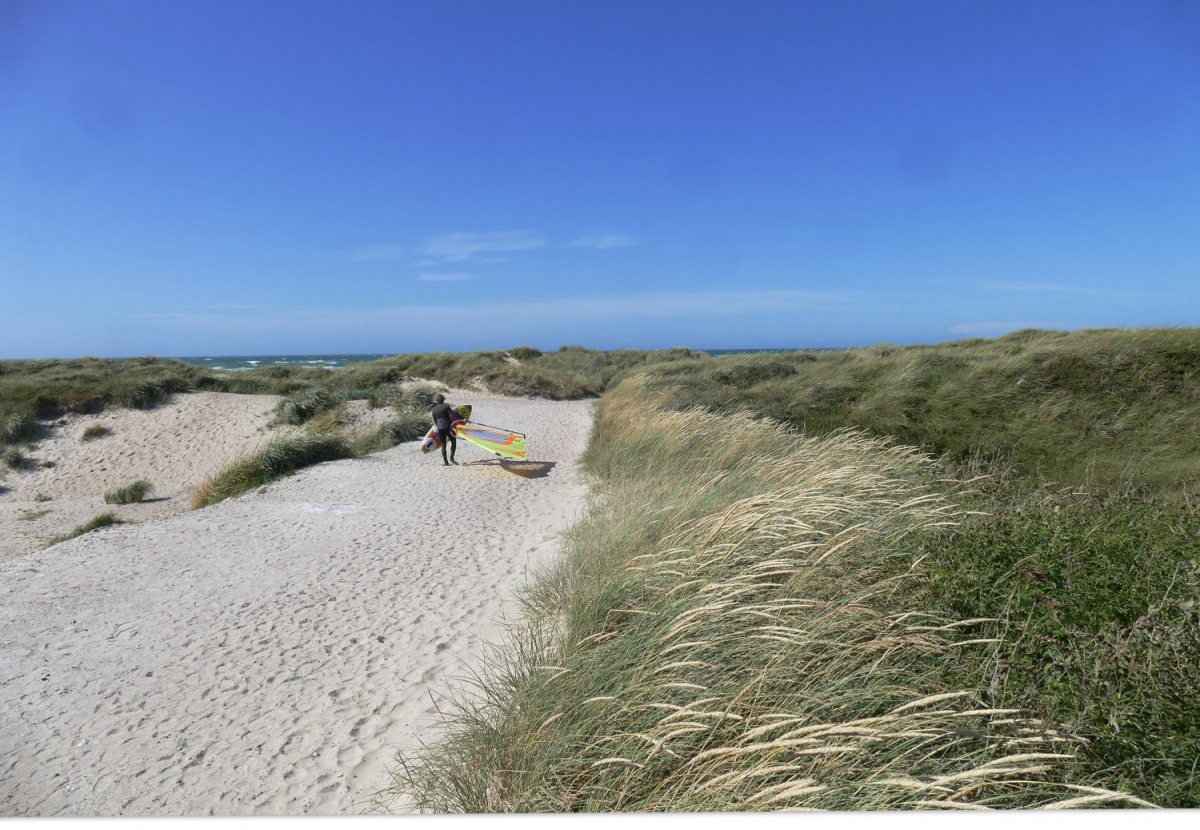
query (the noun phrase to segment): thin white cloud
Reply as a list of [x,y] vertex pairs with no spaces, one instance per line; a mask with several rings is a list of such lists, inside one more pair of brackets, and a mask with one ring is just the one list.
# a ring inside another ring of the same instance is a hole
[[443,332],[446,319],[478,333],[521,337],[537,328],[592,325],[634,320],[709,319],[746,315],[840,311],[857,313],[868,307],[881,307],[891,296],[852,292],[779,291],[664,292],[469,304],[410,305],[379,308],[278,311],[254,315],[176,312],[137,315],[136,319],[166,327],[217,332],[300,333],[319,331],[331,336],[346,333],[358,335],[392,335],[399,329],[411,337],[436,336]]
[[548,243],[546,239],[531,231],[517,230],[481,233],[457,232],[427,237],[417,250],[420,255],[439,258],[445,262],[456,262],[465,261],[480,253],[505,252],[529,250],[545,247]]
[[580,237],[569,243],[567,247],[589,247],[599,249],[605,249],[634,246],[638,242],[632,237],[625,234],[593,234]]
[[466,273],[425,273],[416,278],[421,281],[440,282],[472,280],[474,275]]
[[406,253],[405,247],[397,245],[376,245],[363,248],[350,252],[350,261],[360,262],[377,261],[386,261],[398,259]]
[[961,279],[963,280],[929,280],[938,284],[963,286],[988,290],[1020,293],[1047,294],[1088,295],[1118,298],[1146,298],[1155,296],[1149,293],[1135,290],[1060,284],[994,280]]
[[958,334],[991,335],[1001,335],[1024,329],[1070,330],[1080,327],[1075,325],[1061,322],[1027,322],[985,322],[953,325],[949,331]]

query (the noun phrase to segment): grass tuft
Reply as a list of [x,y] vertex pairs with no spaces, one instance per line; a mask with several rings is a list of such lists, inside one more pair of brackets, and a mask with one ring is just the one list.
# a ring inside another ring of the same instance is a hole
[[104,501],[109,504],[119,504],[140,503],[154,489],[150,481],[140,480],[129,485],[108,491],[104,495]]
[[54,537],[47,543],[47,547],[54,544],[69,540],[98,529],[114,525],[131,523],[118,517],[115,513],[107,512],[96,516],[86,523],[78,526],[66,534]]
[[21,448],[13,447],[0,454],[0,459],[6,467],[16,470],[20,470],[25,469],[29,462],[29,458]]
[[38,493],[34,498],[34,502],[44,502],[51,501],[52,497],[42,493]]
[[430,385],[418,384],[404,389],[393,402],[393,406],[399,413],[426,413],[433,406],[438,389]]
[[29,411],[20,411],[0,416],[0,444],[10,444],[33,440],[36,433],[37,424],[34,414]]
[[111,434],[111,430],[103,424],[96,423],[90,425],[84,429],[80,436],[80,440],[86,442]]

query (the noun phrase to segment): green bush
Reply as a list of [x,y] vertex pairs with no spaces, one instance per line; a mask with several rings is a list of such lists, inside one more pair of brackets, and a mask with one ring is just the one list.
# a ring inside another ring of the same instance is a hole
[[949,682],[974,683],[994,690],[991,705],[1029,709],[1048,721],[1063,724],[1089,741],[1080,773],[1165,806],[1200,808],[1200,778],[1194,774],[1200,755],[1200,699],[1193,688],[1200,669],[1200,512],[1191,500],[1139,490],[1074,489],[1015,484],[989,487],[964,502],[973,514],[961,528],[922,545],[932,576],[931,605],[958,618],[994,617],[1003,620],[1002,639],[983,661],[949,665]]
[[24,469],[29,464],[29,458],[21,449],[13,447],[0,454],[0,459],[8,468],[18,470]]

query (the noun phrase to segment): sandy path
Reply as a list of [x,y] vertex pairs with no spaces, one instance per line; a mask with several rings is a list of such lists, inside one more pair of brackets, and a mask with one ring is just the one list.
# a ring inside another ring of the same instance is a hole
[[579,511],[585,491],[574,470],[590,424],[590,403],[495,399],[473,393],[450,398],[475,403],[478,419],[528,432],[532,458],[553,463],[543,477],[520,477],[478,449],[460,443],[459,461],[476,462],[448,469],[410,443],[376,455],[311,467],[255,493],[199,511],[94,532],[67,543],[0,563],[0,814],[62,816],[352,813],[365,809],[372,793],[388,783],[386,772],[397,750],[410,751],[434,735],[432,701],[447,693],[447,677],[471,665],[529,568],[544,564],[556,549],[555,537]]

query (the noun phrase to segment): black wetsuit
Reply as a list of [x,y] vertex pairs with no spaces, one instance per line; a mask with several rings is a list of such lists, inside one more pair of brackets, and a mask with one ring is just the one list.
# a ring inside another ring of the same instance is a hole
[[430,411],[442,442],[441,447],[444,463],[448,464],[446,456],[446,445],[450,445],[449,461],[453,461],[456,450],[456,439],[453,428],[454,407],[447,403],[440,403],[433,406]]

